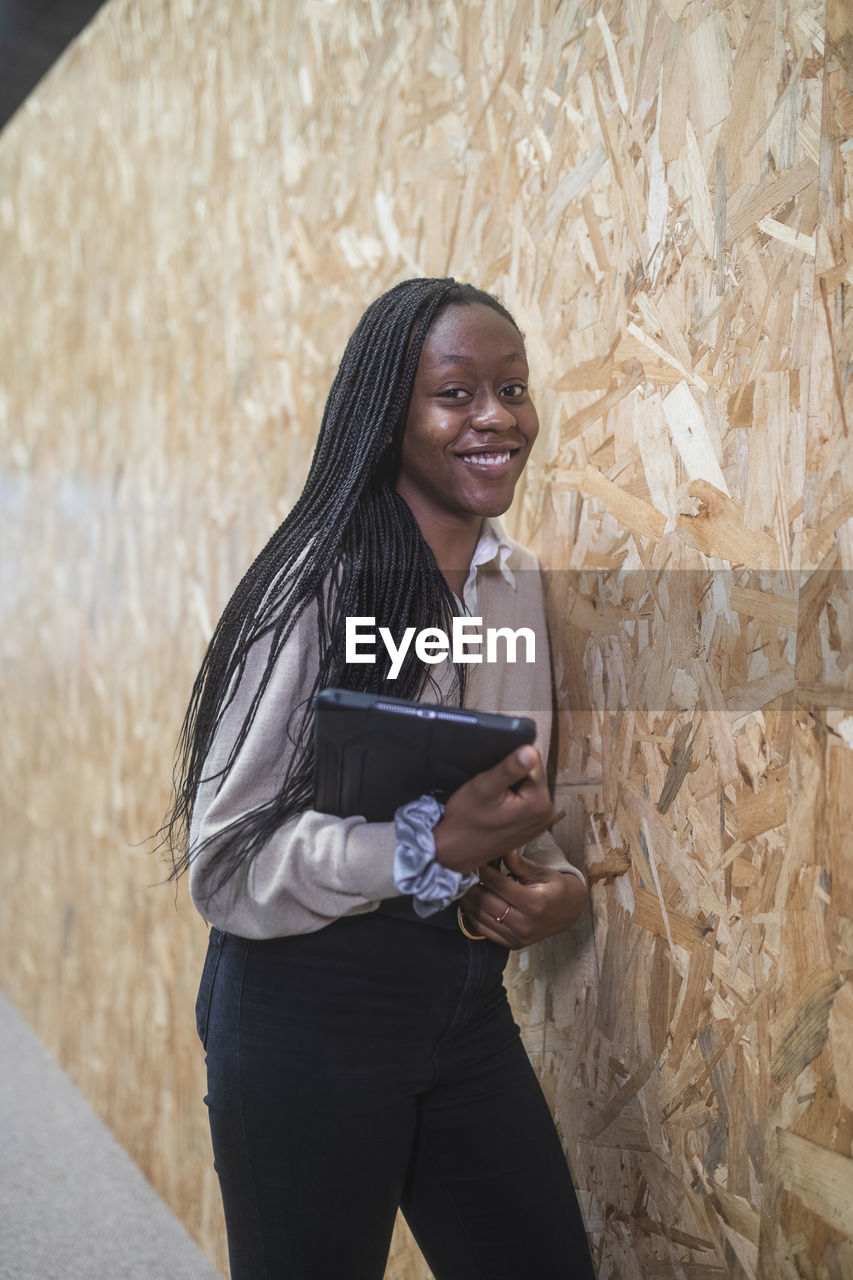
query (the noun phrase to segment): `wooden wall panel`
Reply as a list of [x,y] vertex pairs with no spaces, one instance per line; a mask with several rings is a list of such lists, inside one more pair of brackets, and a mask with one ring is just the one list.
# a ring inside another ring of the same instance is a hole
[[[602,1277],[843,1276],[850,1268],[851,855],[851,391],[851,36],[843,2],[707,0],[495,0],[423,3],[111,0],[0,136],[0,431],[2,435],[4,806],[0,955],[4,987],[145,1171],[221,1266],[225,1255],[191,1014],[205,930],[141,842],[165,809],[172,747],[194,669],[231,586],[298,493],[335,361],[365,301],[405,275],[451,273],[502,293],[527,333],[543,430],[509,526],[536,545],[547,566],[560,711],[558,790],[566,840],[594,877],[592,911],[572,934],[517,957],[511,992],[573,1166]],[[393,1245],[389,1280],[422,1280],[427,1271],[402,1230]]]

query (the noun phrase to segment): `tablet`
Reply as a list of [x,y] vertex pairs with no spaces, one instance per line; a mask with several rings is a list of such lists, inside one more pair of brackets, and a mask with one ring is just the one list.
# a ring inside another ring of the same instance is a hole
[[315,696],[315,762],[314,809],[338,816],[363,815],[368,822],[390,821],[399,806],[428,793],[443,803],[457,788],[476,774],[494,766],[521,745],[534,742],[536,727],[532,719],[328,688]]

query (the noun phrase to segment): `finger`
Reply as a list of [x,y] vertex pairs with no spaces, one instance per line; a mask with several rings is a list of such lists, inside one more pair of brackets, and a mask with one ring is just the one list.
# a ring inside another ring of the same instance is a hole
[[[530,889],[526,887],[527,880],[520,877],[515,879],[502,873],[489,866],[480,867],[478,872],[480,884],[495,897],[510,903],[519,910],[523,910],[526,902],[530,900]],[[471,889],[471,894],[475,893],[477,889]]]
[[463,932],[483,938],[506,945],[501,937],[496,931],[496,922],[486,917],[468,901],[466,896],[459,904],[465,928]]
[[499,923],[506,918],[510,904],[505,897],[489,888],[475,886],[464,896],[463,905],[466,913],[473,912],[487,921]]
[[551,869],[543,867],[539,864],[527,858],[517,849],[513,849],[503,856],[504,864],[511,875],[524,882],[541,882],[550,878]]
[[480,891],[488,890],[493,896],[506,901],[517,901],[512,888],[517,884],[516,880],[491,866],[487,865],[478,870]]
[[487,887],[498,893],[503,882],[507,877],[500,871],[492,865],[487,863],[478,869],[479,885]]
[[508,904],[502,904],[502,909],[497,915],[491,914],[481,906],[468,903],[467,896],[462,905],[463,913],[466,924],[471,931],[502,946],[511,948],[519,945],[511,924],[511,911],[508,911]]
[[528,778],[534,783],[544,779],[544,772],[539,752],[531,745],[525,745],[513,752],[498,764],[480,775],[481,785],[496,796]]

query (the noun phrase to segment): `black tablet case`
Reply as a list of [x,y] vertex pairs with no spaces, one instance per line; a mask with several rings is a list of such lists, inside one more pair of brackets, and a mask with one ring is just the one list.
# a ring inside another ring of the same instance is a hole
[[537,726],[530,718],[494,714],[335,689],[325,689],[315,697],[315,770],[314,809],[341,817],[360,814],[369,822],[390,821],[399,806],[428,793],[443,802],[470,777],[496,765],[518,746],[534,741]]

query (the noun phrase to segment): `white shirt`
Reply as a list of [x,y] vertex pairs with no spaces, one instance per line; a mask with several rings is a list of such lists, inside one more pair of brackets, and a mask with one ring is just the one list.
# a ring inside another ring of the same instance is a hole
[[[201,841],[210,839],[208,846],[190,859],[190,890],[197,908],[208,921],[225,931],[249,938],[265,938],[312,932],[343,916],[373,911],[381,900],[400,895],[392,879],[396,836],[393,822],[368,824],[361,816],[339,818],[309,809],[284,822],[256,857],[216,891],[216,837],[241,815],[274,797],[294,749],[286,727],[308,697],[318,669],[316,606],[306,608],[276,660],[271,676],[245,741],[227,777],[200,783],[191,822],[191,855]],[[533,716],[538,726],[536,745],[546,759],[551,730],[551,674],[541,581],[536,555],[507,537],[498,522],[488,520],[477,545],[463,593],[465,606],[482,614],[487,625],[533,628],[538,639],[535,663],[471,664],[464,703],[481,710]],[[251,647],[238,689],[221,722],[202,776],[214,776],[223,768],[265,668],[272,636]],[[539,863],[584,877],[563,856],[549,831],[524,847],[524,854]],[[449,688],[454,670],[448,659],[444,680],[434,666],[440,687]]]
[[472,617],[476,615],[477,601],[477,581],[479,569],[497,560],[497,568],[508,585],[514,590],[516,586],[515,578],[508,564],[512,551],[512,545],[502,527],[497,521],[487,518],[483,522],[481,533],[473,554],[467,579],[463,589],[463,597],[460,603]]

